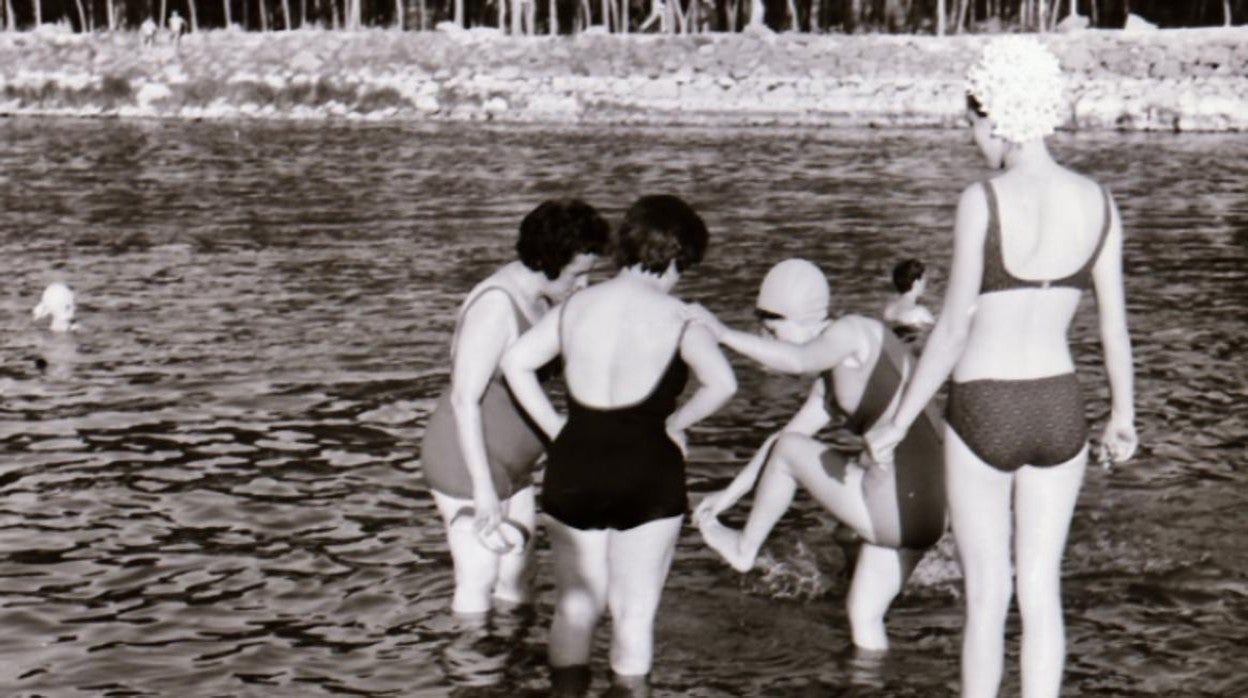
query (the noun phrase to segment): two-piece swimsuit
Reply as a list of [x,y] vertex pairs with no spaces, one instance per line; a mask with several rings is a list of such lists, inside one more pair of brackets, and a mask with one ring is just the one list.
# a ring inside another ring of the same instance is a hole
[[[1036,379],[983,379],[952,383],[946,410],[946,421],[974,454],[986,463],[1002,471],[1013,472],[1024,465],[1053,466],[1068,462],[1086,447],[1088,427],[1078,381],[1074,371]],[[1111,213],[1109,192],[1102,187],[1104,202],[1104,222],[1099,239],[1091,256],[1080,269],[1065,277],[1051,280],[1020,279],[1006,270],[1002,246],[998,202],[991,182],[983,182],[989,207],[989,223],[984,249],[984,268],[980,295],[1018,289],[1073,288],[1082,291],[1091,286],[1091,274],[1108,235]]]
[[[922,549],[932,546],[939,540],[945,529],[944,460],[940,426],[925,409],[897,447],[892,472],[870,467],[863,483],[863,491],[876,535],[875,544],[899,548]],[[840,413],[845,416],[844,426],[856,435],[864,435],[882,418],[887,415],[902,387],[905,367],[914,363],[913,355],[892,330],[884,326],[880,349],[858,404],[852,413],[846,412],[836,400],[834,370],[825,371],[825,410],[830,414]],[[848,461],[830,447],[821,457],[826,473],[841,480]]]
[[[667,434],[666,420],[673,412],[688,379],[688,369],[679,352],[684,330],[683,326],[667,366],[652,390],[643,399],[625,406],[606,408],[591,407],[577,400],[572,390],[568,390],[568,421],[550,446],[539,503],[547,514],[564,525],[581,530],[605,529],[627,530],[655,520],[686,514],[688,507],[683,453]],[[562,346],[562,310],[559,330]]]
[[[520,490],[531,485],[534,466],[544,452],[547,441],[544,434],[515,399],[502,375],[496,371],[490,380],[480,400],[481,425],[491,479],[499,500],[506,500]],[[421,453],[424,478],[428,486],[435,491],[460,499],[471,499],[473,495],[472,480],[462,454],[454,410],[449,389],[440,396],[426,426]],[[512,304],[518,335],[524,333],[532,325],[512,295],[500,286],[489,286],[479,292],[466,304],[459,317],[461,322],[468,309],[487,293],[494,291],[503,293]],[[538,372],[539,380],[546,380],[555,368],[551,365]],[[460,509],[452,520],[471,515],[473,509],[469,506]],[[458,332],[452,342],[452,366],[457,348]],[[516,528],[527,538],[527,528],[509,521]]]

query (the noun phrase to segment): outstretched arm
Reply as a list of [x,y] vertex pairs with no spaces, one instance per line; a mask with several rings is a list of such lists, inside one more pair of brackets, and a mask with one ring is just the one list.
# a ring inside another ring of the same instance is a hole
[[713,517],[730,508],[753,488],[761,471],[769,457],[772,446],[782,433],[791,432],[812,436],[825,426],[831,420],[824,407],[825,393],[825,385],[823,380],[815,380],[804,404],[783,428],[768,437],[747,464],[724,490],[707,495],[699,504],[696,511],[695,520],[707,515]]
[[949,280],[941,313],[929,337],[913,374],[907,384],[899,406],[892,420],[883,420],[866,434],[865,439],[872,458],[879,463],[891,463],[894,449],[951,373],[965,347],[980,287],[983,268],[983,246],[988,224],[988,210],[984,191],[980,185],[972,185],[962,192],[957,209],[954,236],[954,249]]
[[1123,236],[1120,217],[1116,206],[1111,200],[1110,212],[1111,222],[1106,241],[1093,271],[1093,280],[1097,299],[1099,320],[1105,370],[1110,386],[1112,404],[1110,418],[1103,435],[1100,458],[1107,468],[1110,462],[1123,462],[1132,456],[1138,444],[1134,423],[1133,355],[1127,322],[1122,271],[1122,256]]
[[560,352],[559,331],[559,315],[562,310],[561,306],[551,310],[513,344],[502,358],[501,367],[513,395],[527,413],[552,441],[557,435],[567,419],[556,411],[537,378],[537,370],[557,357]]
[[720,337],[723,344],[761,364],[774,370],[790,374],[809,374],[831,369],[856,352],[862,345],[861,333],[850,318],[842,318],[831,325],[818,336],[805,344],[794,344],[725,327]]
[[501,523],[501,508],[490,473],[483,432],[480,402],[494,374],[500,358],[514,334],[514,317],[510,303],[502,293],[485,293],[469,307],[461,319],[453,350],[450,401],[454,415],[459,446],[472,483],[474,506],[474,525],[479,533],[489,533]]

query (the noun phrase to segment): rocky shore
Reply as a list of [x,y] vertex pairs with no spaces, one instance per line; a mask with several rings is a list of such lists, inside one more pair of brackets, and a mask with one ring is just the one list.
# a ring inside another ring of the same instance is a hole
[[[358,32],[305,31],[262,33],[215,31],[185,36],[177,47],[166,37],[146,48],[138,34],[0,33],[0,113],[136,117],[500,121],[557,124],[742,125],[955,126],[963,119],[963,74],[987,36],[814,35],[800,34],[605,35],[523,38],[505,37],[492,30],[417,32],[373,30]],[[1143,32],[1085,31],[1044,36],[1071,76],[1069,128],[1084,130],[1248,131],[1248,27]]]

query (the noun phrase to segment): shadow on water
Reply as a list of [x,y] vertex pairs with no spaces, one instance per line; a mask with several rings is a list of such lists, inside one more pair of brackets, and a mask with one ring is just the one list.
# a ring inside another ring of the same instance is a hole
[[[738,326],[749,325],[754,286],[772,262],[798,254],[818,262],[832,277],[837,311],[877,312],[888,296],[888,271],[900,257],[921,257],[933,271],[933,299],[941,292],[953,205],[960,187],[985,175],[961,132],[537,130],[474,126],[421,127],[70,121],[0,120],[0,277],[0,625],[0,687],[4,695],[262,695],[461,696],[542,695],[549,685],[544,652],[551,600],[545,542],[539,548],[540,587],[536,608],[467,625],[450,617],[451,570],[439,519],[420,481],[418,446],[425,419],[446,380],[446,347],[456,305],[473,282],[509,257],[518,219],[545,196],[581,195],[614,218],[641,192],[677,191],[703,209],[714,234],[708,258],[679,288]],[[1248,297],[1248,208],[1235,167],[1248,153],[1243,138],[1066,134],[1053,144],[1063,159],[1111,185],[1127,226],[1128,295],[1136,345],[1142,456],[1129,466],[1088,475],[1071,533],[1064,573],[1070,652],[1066,696],[1243,695],[1248,621],[1248,555],[1242,523],[1246,492],[1242,298]],[[844,564],[831,523],[801,496],[764,551],[762,569],[744,577],[729,570],[686,528],[660,612],[653,695],[931,696],[956,688],[961,615],[960,580],[949,536],[925,559],[889,620],[893,650],[882,658],[854,654],[843,609]],[[696,495],[725,485],[767,432],[780,427],[802,399],[804,381],[768,375],[737,361],[742,396],[694,433],[689,485]],[[54,336],[32,325],[29,311],[44,283],[67,278],[78,292],[80,331]],[[1107,403],[1093,313],[1085,311],[1071,331],[1091,419],[1104,419]],[[596,638],[593,690],[607,688],[606,628]],[[1011,625],[1006,693],[1016,692],[1017,626]],[[827,438],[851,453],[855,441],[835,431]]]

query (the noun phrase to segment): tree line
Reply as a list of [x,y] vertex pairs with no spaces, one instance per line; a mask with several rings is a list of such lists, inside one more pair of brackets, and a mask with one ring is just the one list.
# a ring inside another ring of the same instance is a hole
[[5,31],[27,30],[49,22],[68,25],[78,32],[137,28],[148,17],[163,27],[174,11],[187,19],[191,31],[235,26],[244,30],[265,31],[314,27],[330,29],[385,27],[426,31],[445,21],[463,27],[496,27],[513,34],[569,34],[588,30],[613,33],[648,32],[687,33],[740,30],[764,25],[775,31],[948,33],[1022,30],[1047,31],[1072,14],[1076,23],[1103,28],[1121,27],[1130,12],[1163,27],[1225,25],[1248,20],[1248,0],[927,0],[0,0]]

